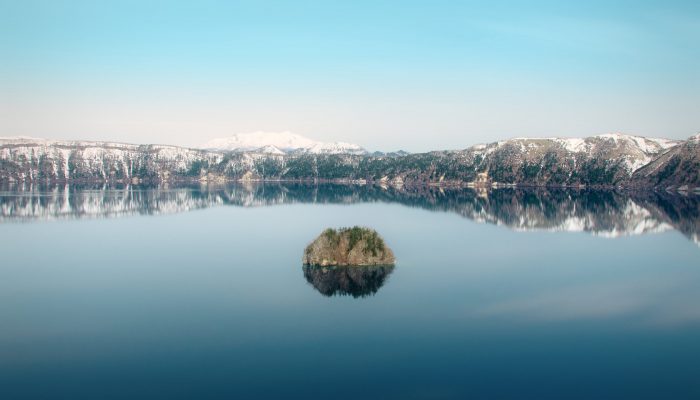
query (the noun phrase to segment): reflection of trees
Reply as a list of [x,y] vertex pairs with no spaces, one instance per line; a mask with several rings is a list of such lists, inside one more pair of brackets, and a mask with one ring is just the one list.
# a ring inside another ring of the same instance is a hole
[[249,207],[301,203],[328,204],[348,204],[366,202],[398,203],[411,207],[454,213],[478,222],[499,224],[516,230],[539,230],[582,231],[611,236],[648,233],[674,227],[696,242],[700,231],[700,196],[650,192],[622,192],[611,190],[552,189],[532,188],[506,188],[479,191],[465,188],[407,187],[400,188],[369,185],[278,183],[256,184],[161,186],[122,185],[118,186],[92,185],[60,185],[0,187],[0,220],[29,220],[63,218],[89,218],[133,215],[171,213],[222,205]]
[[337,295],[342,296],[349,295],[355,298],[365,297],[374,295],[384,284],[389,276],[394,270],[394,266],[359,266],[337,267],[321,267],[303,266],[304,278],[322,294],[328,297]]

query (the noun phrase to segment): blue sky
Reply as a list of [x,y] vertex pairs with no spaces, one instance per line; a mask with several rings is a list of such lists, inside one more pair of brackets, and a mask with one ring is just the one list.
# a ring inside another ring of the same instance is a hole
[[463,148],[476,143],[517,136],[584,136],[616,131],[640,135],[684,138],[700,132],[700,2],[686,1],[495,1],[491,2],[453,1],[190,1],[0,1],[0,136],[13,135],[195,145],[214,137],[253,131],[291,131],[318,139],[356,142],[371,149],[404,149],[415,151],[448,148]]

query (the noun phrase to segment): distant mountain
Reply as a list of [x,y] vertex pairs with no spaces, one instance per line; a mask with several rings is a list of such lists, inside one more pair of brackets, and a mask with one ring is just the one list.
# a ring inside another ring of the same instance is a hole
[[331,143],[316,141],[303,136],[289,132],[256,132],[236,134],[229,137],[213,139],[199,147],[204,149],[226,151],[260,151],[268,153],[325,154],[365,154],[368,152],[359,145],[342,142],[335,142]]
[[380,153],[352,152],[352,145],[315,143],[309,147],[299,147],[306,139],[285,135],[289,140],[261,146],[250,137],[238,137],[232,150],[208,150],[159,145],[138,145],[106,142],[62,141],[25,138],[0,138],[0,182],[127,182],[142,181],[155,182],[198,181],[204,182],[247,181],[338,181],[386,185],[497,186],[544,186],[666,188],[689,190],[700,188],[700,139],[696,136],[684,141],[648,138],[618,134],[609,134],[584,138],[518,138],[475,146],[462,150],[409,154],[404,152]]

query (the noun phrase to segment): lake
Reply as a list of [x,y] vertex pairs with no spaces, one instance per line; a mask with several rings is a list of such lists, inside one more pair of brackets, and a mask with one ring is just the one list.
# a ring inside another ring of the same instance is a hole
[[[0,396],[4,398],[329,398],[340,399],[575,398],[700,399],[700,202],[698,196],[668,193],[579,190],[402,188],[334,185],[268,185],[158,187],[46,186],[3,187],[0,193],[0,322]],[[362,270],[302,268],[303,248],[325,228],[365,225],[377,230],[396,254],[397,266]]]

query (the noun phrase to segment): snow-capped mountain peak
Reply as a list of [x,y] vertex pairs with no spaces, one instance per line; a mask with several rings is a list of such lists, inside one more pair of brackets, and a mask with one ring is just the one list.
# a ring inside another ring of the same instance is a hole
[[339,154],[343,153],[354,154],[365,154],[366,150],[359,145],[342,142],[323,142],[314,140],[288,131],[282,132],[263,132],[241,133],[229,137],[213,139],[199,147],[206,149],[212,149],[230,151],[258,151],[277,154],[290,152],[301,153],[324,154]]

